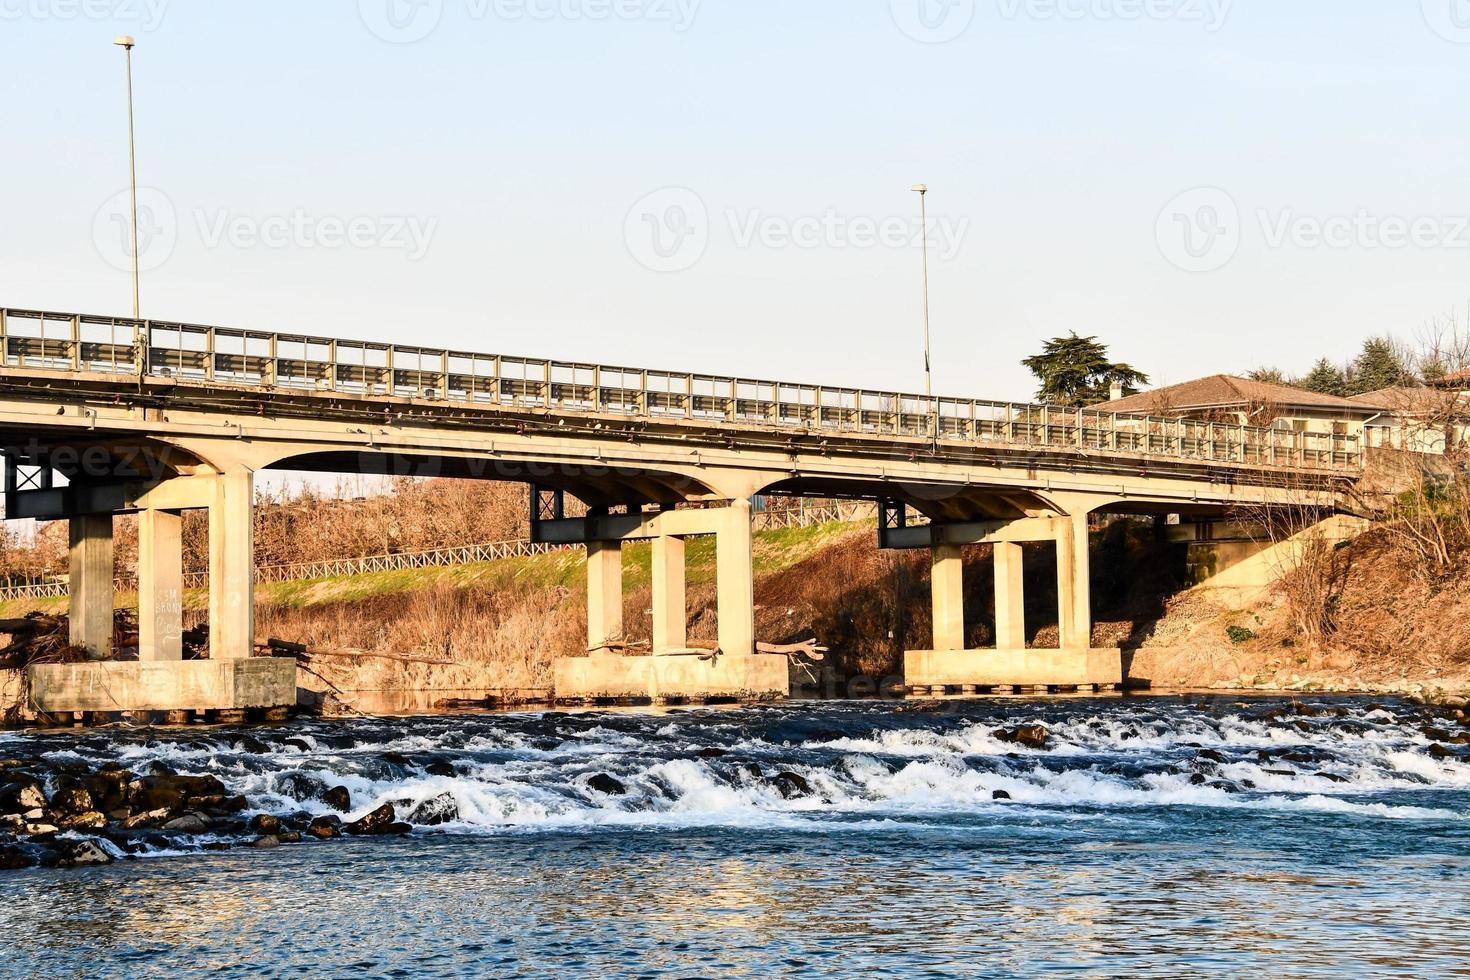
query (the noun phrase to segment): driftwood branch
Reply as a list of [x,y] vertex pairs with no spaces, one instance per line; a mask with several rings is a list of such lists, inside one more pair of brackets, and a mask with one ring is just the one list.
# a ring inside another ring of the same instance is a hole
[[[819,645],[816,638],[793,644],[773,644],[760,642],[756,644],[756,653],[770,655],[784,655],[790,657],[804,656],[814,661],[823,661],[829,648]],[[641,654],[651,651],[651,644],[645,641],[610,640],[589,649],[589,654],[606,650],[615,653],[626,654],[632,652]],[[670,651],[660,656],[701,656],[711,660],[724,652],[714,643],[695,641],[689,643],[687,649]]]
[[394,662],[443,666],[456,666],[454,661],[366,651],[354,648],[309,648],[303,644],[272,638],[260,647],[271,651],[272,655],[286,655],[293,656],[301,663],[309,663],[314,659],[320,657],[331,659],[357,659],[361,658],[385,660]]

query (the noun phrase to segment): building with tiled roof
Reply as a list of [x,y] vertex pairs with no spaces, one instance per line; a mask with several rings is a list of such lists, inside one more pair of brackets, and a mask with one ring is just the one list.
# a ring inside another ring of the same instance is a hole
[[1218,374],[1100,403],[1096,408],[1118,413],[1190,418],[1253,425],[1270,425],[1292,431],[1363,437],[1365,425],[1386,413],[1387,407],[1362,398],[1350,399],[1230,375]]

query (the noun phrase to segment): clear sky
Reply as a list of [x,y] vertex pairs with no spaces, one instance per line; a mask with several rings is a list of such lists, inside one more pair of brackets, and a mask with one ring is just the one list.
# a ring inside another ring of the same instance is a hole
[[1318,355],[1346,358],[1368,333],[1407,333],[1470,299],[1469,3],[1464,0],[370,0],[262,0],[230,5],[192,0],[0,0],[0,201],[0,305],[127,314],[131,298],[121,237],[127,172],[123,55],[112,36],[135,35],[137,126],[145,211],[143,313],[153,317],[629,364],[912,390],[923,385],[915,181],[929,184],[936,387],[945,393],[1023,399],[1033,387],[1018,361],[1058,332],[1095,333],[1160,383],[1268,363],[1303,372]]

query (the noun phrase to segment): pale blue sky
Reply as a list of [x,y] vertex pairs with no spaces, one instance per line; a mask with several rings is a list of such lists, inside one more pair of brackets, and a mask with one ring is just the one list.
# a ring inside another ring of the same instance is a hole
[[[109,213],[127,178],[121,33],[135,34],[140,181],[165,195],[175,242],[143,280],[145,316],[487,350],[910,390],[921,387],[919,251],[910,245],[854,244],[863,223],[913,216],[912,182],[928,181],[932,216],[960,236],[932,254],[936,387],[954,394],[1021,399],[1033,386],[1017,362],[1060,331],[1096,333],[1160,382],[1268,363],[1304,370],[1318,354],[1347,357],[1367,333],[1404,332],[1470,299],[1470,140],[1463,109],[1470,62],[1470,3],[1459,0],[793,0],[266,0],[227,6],[195,0],[0,0],[0,117],[8,146],[1,159],[0,305],[126,314],[130,295]],[[668,259],[677,271],[651,271],[640,201],[687,205],[693,192],[696,249]],[[1218,194],[1177,196],[1207,186],[1239,209],[1220,250],[1183,254],[1171,200],[1211,228]],[[1419,244],[1385,248],[1375,226],[1350,231],[1341,248],[1311,244],[1313,227],[1355,214],[1420,222]],[[279,248],[257,242],[299,214],[305,237]],[[364,245],[329,247],[334,223],[358,218]],[[407,34],[434,27],[411,44],[383,40],[391,1]],[[831,220],[837,230],[801,247],[784,239],[817,226],[803,219]],[[1288,218],[1306,229],[1283,244],[1271,241]],[[912,7],[930,3],[929,35]]]

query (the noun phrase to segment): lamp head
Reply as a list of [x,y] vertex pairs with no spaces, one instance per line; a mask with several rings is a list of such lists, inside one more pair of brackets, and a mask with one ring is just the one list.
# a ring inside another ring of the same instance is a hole
[[114,44],[130,50],[135,46],[135,39],[131,36],[120,36],[114,39]]
[[913,191],[921,194],[926,194],[928,190],[927,184],[915,184],[912,188]]

